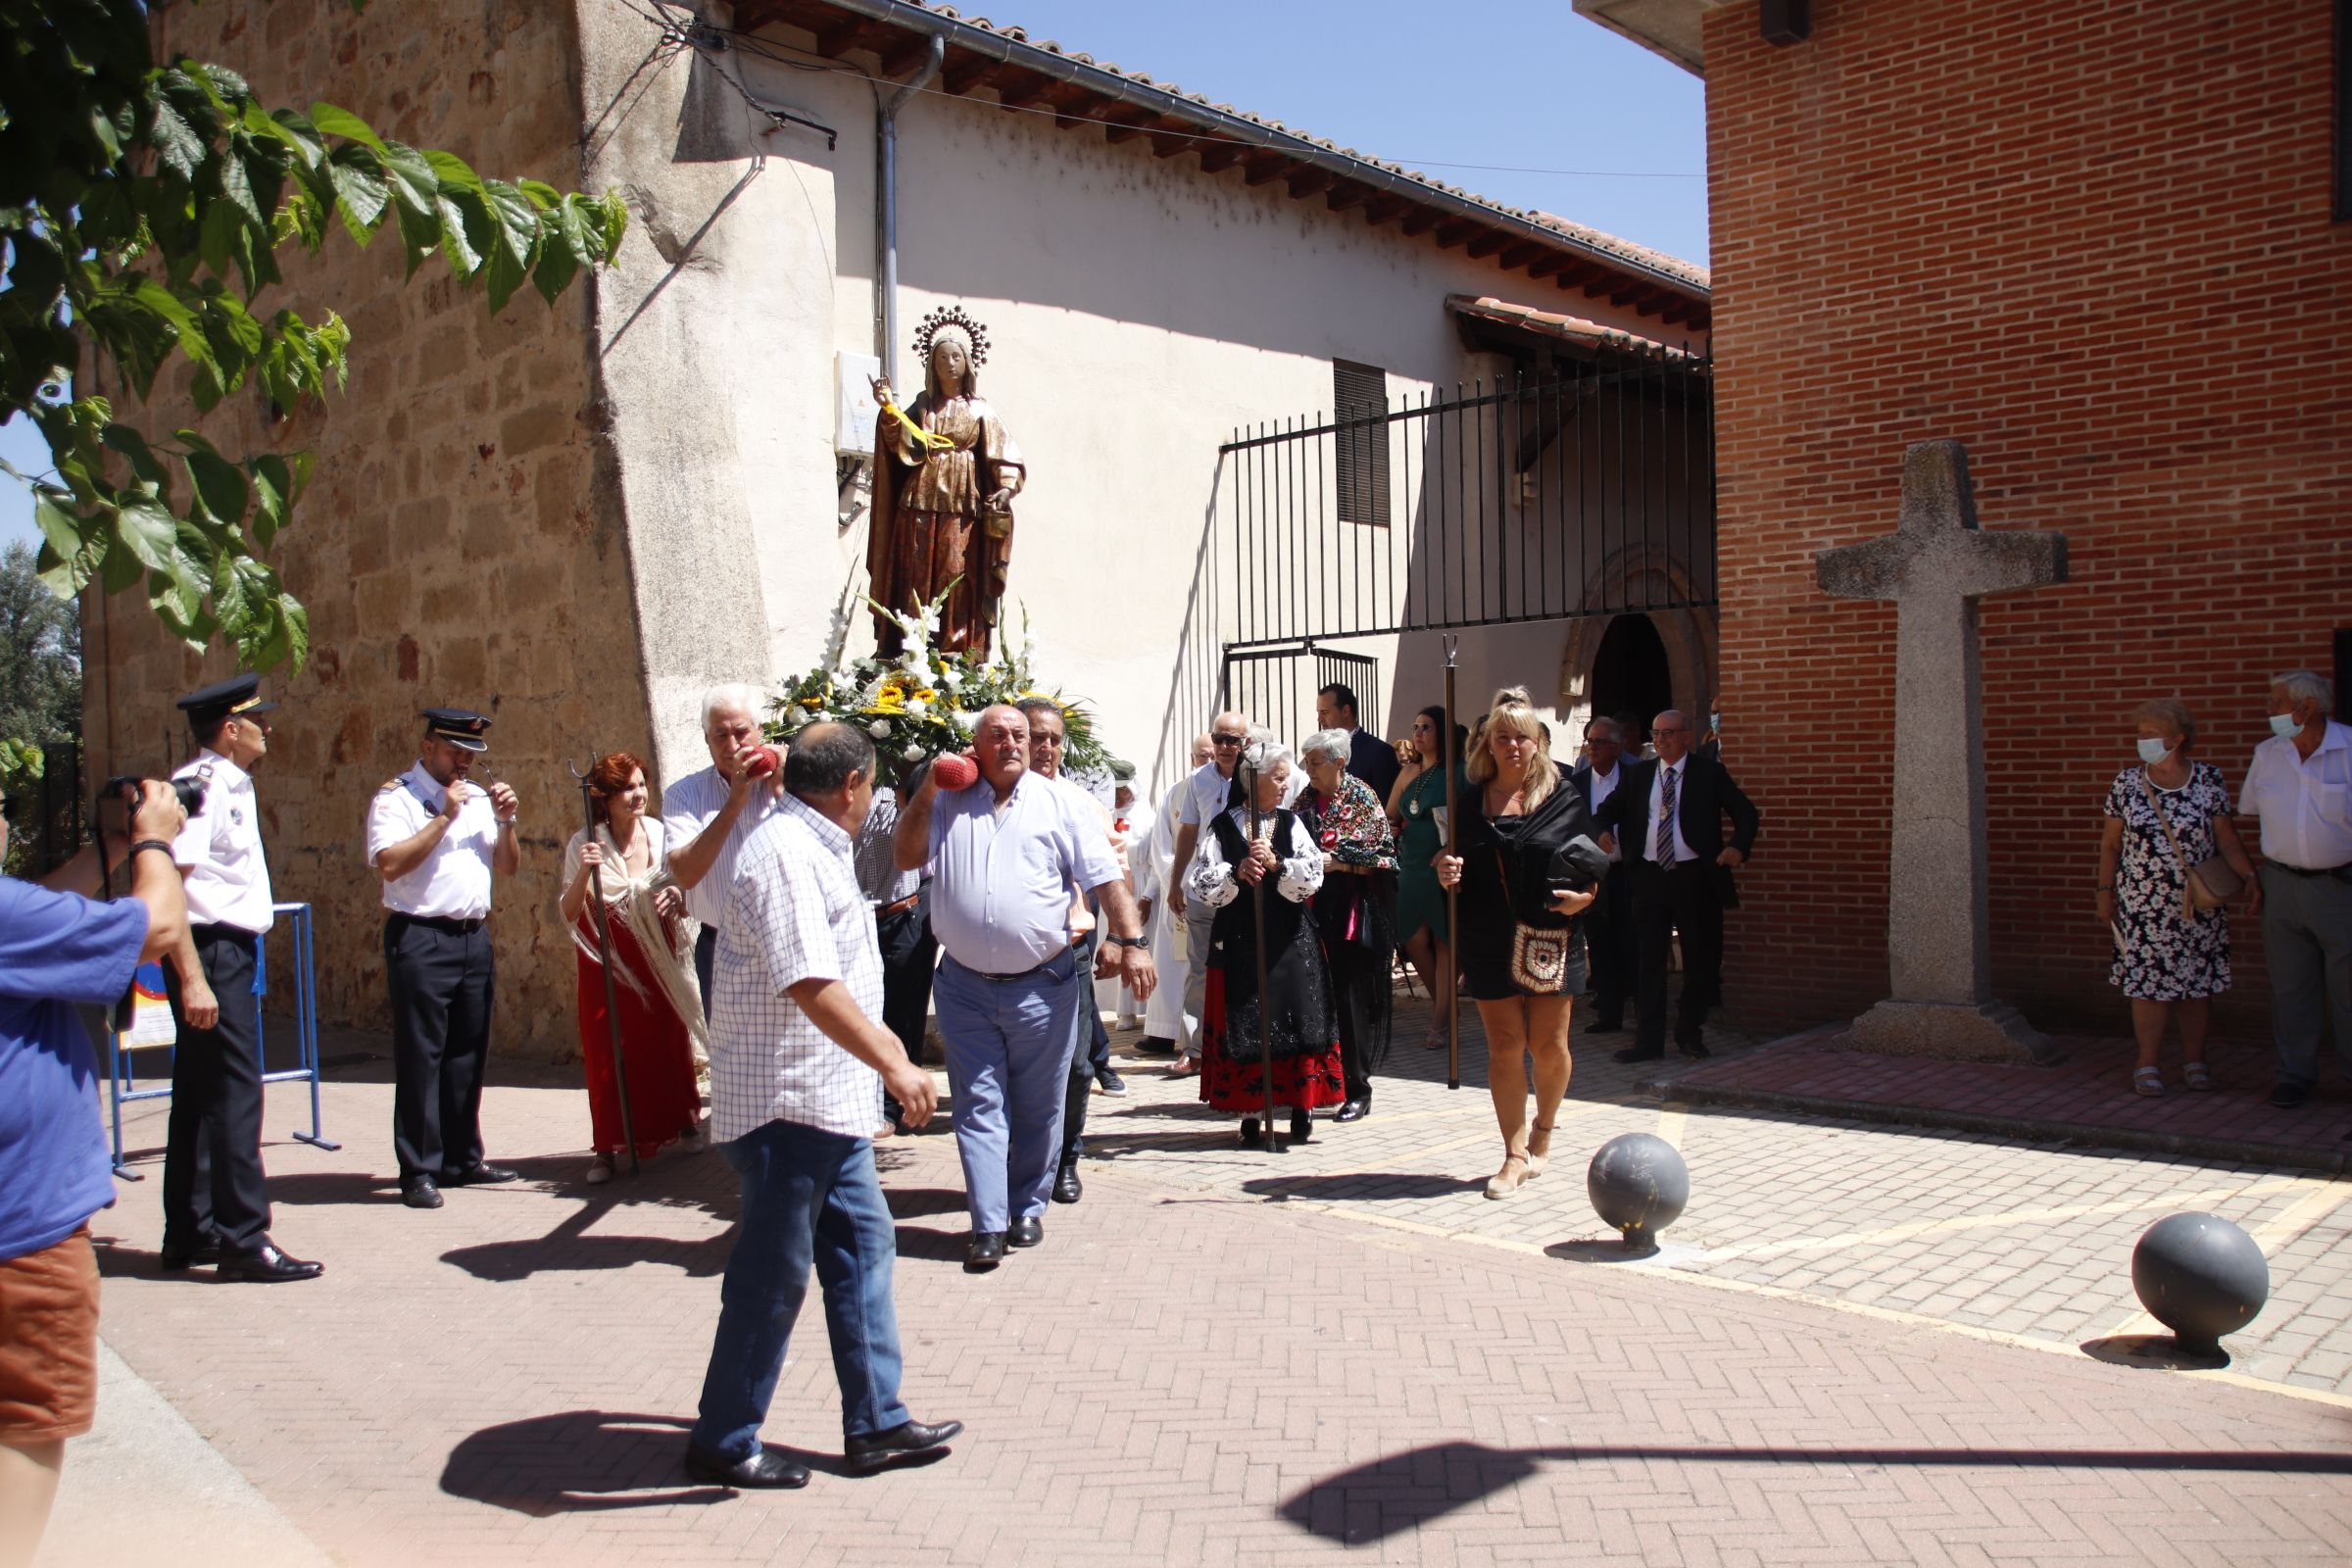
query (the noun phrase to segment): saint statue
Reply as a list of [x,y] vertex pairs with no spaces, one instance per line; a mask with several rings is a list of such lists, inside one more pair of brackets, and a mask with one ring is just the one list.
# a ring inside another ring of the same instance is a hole
[[[877,453],[890,483],[888,504],[877,504],[868,561],[874,601],[897,611],[915,614],[955,584],[942,608],[935,646],[944,652],[989,655],[1006,579],[1013,527],[1011,502],[1025,481],[1025,464],[995,410],[976,395],[976,371],[989,350],[985,330],[958,308],[945,307],[925,316],[913,343],[926,371],[925,389],[901,416],[887,379],[872,383],[882,413],[877,427]],[[902,644],[896,624],[877,616],[877,637],[886,657]]]

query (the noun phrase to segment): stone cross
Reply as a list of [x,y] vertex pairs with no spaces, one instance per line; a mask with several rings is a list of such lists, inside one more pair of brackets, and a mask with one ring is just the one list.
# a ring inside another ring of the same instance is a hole
[[2059,582],[2067,577],[2067,538],[2052,531],[1983,532],[1978,525],[1963,443],[1941,440],[1919,443],[1906,452],[1898,528],[1893,534],[1817,554],[1817,577],[1822,591],[1838,597],[1893,600],[1897,607],[1895,721],[1888,945],[1891,997],[1855,1021],[1840,1044],[1894,1054],[1984,1059],[2052,1059],[2054,1047],[1991,995],[1988,953],[1987,848],[1977,598]]

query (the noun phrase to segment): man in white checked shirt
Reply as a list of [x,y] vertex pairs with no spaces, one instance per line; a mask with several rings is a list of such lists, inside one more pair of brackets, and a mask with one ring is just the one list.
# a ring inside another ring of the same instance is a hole
[[684,1466],[692,1480],[736,1488],[800,1488],[809,1472],[759,1441],[812,1266],[823,1292],[832,1355],[843,1397],[847,1468],[859,1474],[940,1453],[961,1425],[915,1423],[898,1396],[902,1363],[892,1289],[896,1231],[878,1182],[869,1136],[880,1123],[885,1084],[913,1127],[933,1112],[934,1088],[880,1020],[883,970],[872,918],[853,869],[853,838],[871,807],[875,751],[858,730],[819,723],[797,737],[785,764],[786,793],[775,813],[741,844],[720,923],[711,1001],[712,1135],[742,1181],[741,1225],[722,1284],[721,1314]]

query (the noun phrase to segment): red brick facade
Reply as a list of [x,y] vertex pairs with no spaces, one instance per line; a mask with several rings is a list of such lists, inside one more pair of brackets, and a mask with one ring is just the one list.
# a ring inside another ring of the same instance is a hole
[[[2234,794],[2263,726],[2266,676],[2282,667],[2329,667],[2333,629],[2352,624],[2352,222],[2330,221],[2333,7],[2326,0],[1813,0],[1811,40],[1784,48],[1760,41],[1754,4],[1712,13],[1705,32],[1718,375],[1722,671],[1729,760],[1766,811],[1765,839],[1731,936],[1730,1004],[1744,1021],[1778,1025],[1846,1016],[1884,994],[1894,609],[1824,598],[1814,585],[1814,553],[1892,528],[1904,448],[1932,436],[1968,443],[1984,526],[2059,528],[2071,539],[2072,581],[1983,605],[1995,988],[2042,1025],[2124,1027],[2091,897],[2100,802],[2132,752],[2129,709],[2146,696],[2181,696],[2201,721],[2199,756],[2222,764]],[[2255,922],[2240,915],[2233,932],[2237,979],[2216,1028],[2239,1036],[2267,1032],[2267,986]]]

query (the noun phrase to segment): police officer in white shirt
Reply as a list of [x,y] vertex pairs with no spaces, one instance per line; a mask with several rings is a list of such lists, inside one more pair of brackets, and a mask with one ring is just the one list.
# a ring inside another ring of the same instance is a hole
[[176,1033],[163,1190],[164,1227],[160,1263],[169,1271],[211,1262],[221,1279],[280,1283],[317,1277],[322,1265],[290,1257],[272,1243],[261,1147],[264,1085],[254,983],[262,939],[273,922],[273,902],[250,770],[267,755],[269,726],[263,716],[278,705],[260,700],[257,675],[245,674],[206,686],[178,700],[199,751],[173,777],[202,784],[204,800],[172,843],[172,858],[182,871],[188,927],[164,968]]
[[503,781],[477,787],[468,775],[485,746],[489,717],[464,709],[426,709],[418,763],[378,790],[368,818],[367,855],[382,881],[385,956],[395,1038],[395,1146],[404,1203],[419,1209],[442,1206],[440,1188],[515,1181],[519,1173],[484,1162],[479,1110],[494,997],[494,957],[487,923],[494,873],[513,876],[519,867],[515,793]]
[[2274,1035],[2279,1059],[2278,1078],[2269,1103],[2284,1110],[2303,1105],[2319,1076],[2322,1030],[2331,1013],[2337,1059],[2347,1078],[2352,1078],[2352,728],[2332,720],[2333,683],[2313,671],[2299,670],[2275,676],[2270,693],[2271,737],[2255,749],[2242,793],[2241,808],[2259,818],[2263,857],[2257,892],[2266,959],[2274,994]]

